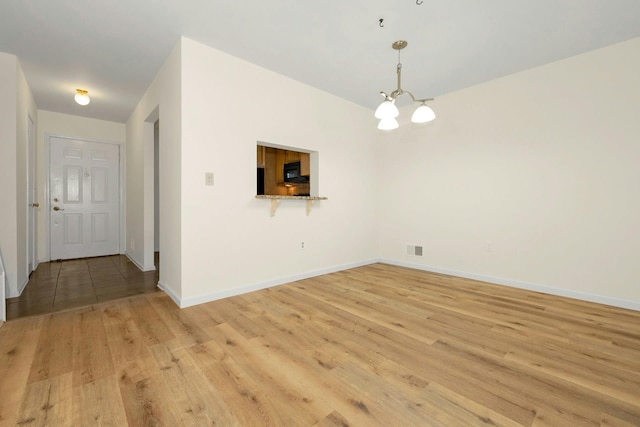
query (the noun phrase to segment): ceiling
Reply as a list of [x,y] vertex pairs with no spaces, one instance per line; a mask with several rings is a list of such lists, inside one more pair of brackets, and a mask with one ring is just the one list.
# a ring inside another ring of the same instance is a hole
[[[396,86],[395,69],[399,54],[390,47],[394,40],[405,39],[409,46],[402,51],[403,86],[419,98],[436,96],[570,56],[640,36],[640,0],[547,0],[525,1],[503,0],[424,0],[420,6],[413,0],[235,0],[5,0],[0,3],[0,51],[17,55],[39,109],[120,122],[126,121],[181,35],[218,49],[372,109],[380,102],[379,91],[391,92]],[[87,89],[93,101],[86,108],[73,103],[75,88]]]

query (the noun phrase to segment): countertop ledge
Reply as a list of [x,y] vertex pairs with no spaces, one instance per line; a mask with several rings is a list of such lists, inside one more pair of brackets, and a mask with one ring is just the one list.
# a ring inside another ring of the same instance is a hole
[[312,205],[314,201],[321,200],[327,200],[327,197],[311,196],[295,196],[273,195],[256,195],[255,198],[258,199],[266,199],[271,201],[270,211],[270,215],[273,217],[274,216],[280,200],[306,200],[306,213],[307,217],[310,214]]
[[313,196],[295,196],[275,195],[256,195],[255,198],[260,199],[279,199],[302,200],[325,200],[329,199],[327,197]]

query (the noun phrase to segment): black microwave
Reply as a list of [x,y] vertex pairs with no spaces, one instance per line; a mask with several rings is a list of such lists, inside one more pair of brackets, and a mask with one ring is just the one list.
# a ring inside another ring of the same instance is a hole
[[293,182],[291,183],[300,182],[308,182],[308,177],[302,176],[301,171],[301,164],[300,160],[295,162],[285,163],[283,167],[283,172],[284,182]]

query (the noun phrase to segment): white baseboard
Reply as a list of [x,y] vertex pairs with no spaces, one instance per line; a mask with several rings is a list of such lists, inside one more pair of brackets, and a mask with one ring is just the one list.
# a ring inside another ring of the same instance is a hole
[[177,305],[182,308],[181,304],[180,303],[180,298],[169,288],[161,282],[159,281],[157,285],[157,287],[167,294],[174,302]]
[[21,295],[28,283],[28,277],[19,287],[18,285],[18,289],[14,291],[10,288],[8,293],[7,291],[5,298],[15,298],[21,296]]
[[140,264],[136,259],[134,259],[132,255],[127,252],[125,255],[129,260],[137,266],[140,270],[144,272],[149,271],[155,271],[155,265],[153,265],[149,267],[145,267]]
[[22,295],[22,293],[26,287],[28,283],[29,279],[27,276],[21,286],[19,286],[18,292],[18,296]]
[[[29,277],[27,276],[22,284],[18,287],[17,292],[14,296],[13,292],[11,292],[5,296],[7,297],[5,298],[13,298],[21,296],[29,281]],[[37,268],[40,262],[43,262],[40,260],[36,260],[35,263],[33,271],[35,271]]]
[[633,310],[640,311],[640,301],[633,301],[624,299],[572,290],[508,279],[495,277],[424,265],[389,259],[380,259],[379,262],[431,272],[444,274],[512,287],[534,291],[547,294],[571,298],[586,301]]
[[251,284],[231,289],[181,299],[169,292],[165,287],[161,287],[178,305],[179,307],[184,308],[221,299],[239,295],[288,283],[335,272],[380,262],[377,258],[362,261],[325,268],[309,272],[258,283]]
[[336,266],[253,284],[183,299],[179,297],[159,281],[158,287],[166,293],[180,308],[184,308],[225,298],[239,295],[288,283],[309,278],[380,262],[425,271],[444,274],[527,290],[586,301],[633,310],[640,311],[640,301],[634,301],[618,298],[565,289],[479,274],[389,259],[371,259],[363,261]]

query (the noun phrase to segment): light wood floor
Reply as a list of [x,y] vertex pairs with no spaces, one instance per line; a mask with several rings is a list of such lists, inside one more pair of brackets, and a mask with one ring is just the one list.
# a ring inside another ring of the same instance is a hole
[[161,292],[75,310],[10,321],[0,328],[0,425],[91,426],[95,425],[338,426],[640,426],[640,312],[636,312],[380,264],[375,264],[180,310]]

